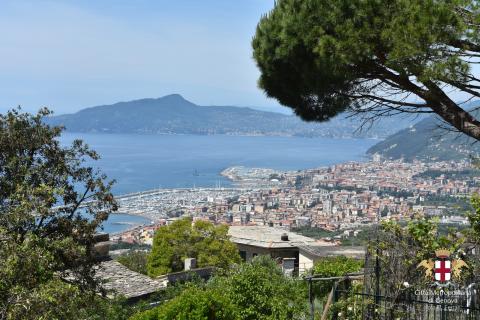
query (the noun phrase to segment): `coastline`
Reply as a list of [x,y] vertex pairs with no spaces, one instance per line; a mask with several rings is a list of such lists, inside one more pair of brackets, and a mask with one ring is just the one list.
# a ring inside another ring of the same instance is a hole
[[367,149],[377,141],[370,139],[338,139],[320,138],[316,139],[296,137],[236,137],[224,135],[201,136],[195,135],[140,135],[118,134],[77,134],[67,133],[61,140],[62,144],[69,145],[73,139],[81,138],[102,156],[97,162],[91,161],[87,164],[99,168],[109,177],[118,181],[111,190],[116,197],[142,190],[151,190],[159,188],[175,188],[212,187],[219,185],[232,186],[231,181],[220,174],[225,169],[234,166],[241,166],[263,168],[271,168],[282,171],[304,169],[344,162],[350,160],[362,160]]
[[[134,230],[139,227],[155,225],[161,219],[169,219],[168,212],[182,208],[182,206],[173,206],[159,215],[158,211],[154,214],[150,213],[144,208],[140,208],[131,202],[139,201],[142,202],[147,198],[154,197],[170,196],[175,197],[178,193],[182,199],[186,196],[196,194],[194,193],[226,192],[243,193],[252,190],[257,190],[275,187],[286,187],[282,181],[271,179],[272,175],[279,175],[283,176],[296,175],[300,172],[314,170],[321,167],[298,170],[277,170],[269,168],[240,166],[230,166],[221,170],[218,174],[232,182],[232,187],[224,187],[220,188],[212,187],[188,188],[160,188],[134,192],[115,196],[120,205],[120,210],[122,210],[122,201],[128,205],[120,212],[112,213],[112,215],[125,215],[135,217],[140,217],[151,221],[148,223],[137,223],[121,231],[110,233],[116,235]],[[126,207],[130,206],[130,212]],[[370,158],[366,155],[365,158]],[[345,162],[338,162],[340,164]]]
[[[109,218],[104,222],[103,227],[103,232],[108,233],[113,236],[132,231],[140,227],[154,225],[156,221],[151,217],[139,214],[136,215],[128,213],[122,212],[114,212],[109,215]],[[130,217],[134,220],[142,219],[146,221],[111,221],[112,217],[118,218],[119,217],[126,218]],[[125,226],[125,229],[119,230],[114,230],[112,231],[107,229],[115,229],[119,226]]]
[[291,134],[283,133],[254,133],[256,132],[248,133],[207,133],[204,134],[200,133],[190,133],[158,132],[125,132],[103,131],[67,131],[64,132],[71,135],[122,135],[129,136],[133,135],[142,136],[199,136],[203,137],[214,136],[243,137],[271,137],[294,138],[302,138],[315,139],[319,138],[324,139],[350,140],[361,139],[369,139],[377,141],[381,141],[387,138],[389,135],[381,136],[383,135],[368,135],[364,136],[346,135],[333,135],[335,136],[327,135],[305,135],[290,133]]

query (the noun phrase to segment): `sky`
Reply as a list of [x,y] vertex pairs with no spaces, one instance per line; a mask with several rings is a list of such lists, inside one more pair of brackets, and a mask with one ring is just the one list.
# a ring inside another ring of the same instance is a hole
[[96,1],[50,0],[1,0],[0,5],[0,94],[0,113],[20,105],[24,110],[32,112],[43,106],[49,107],[57,114],[74,112],[86,107],[144,98],[154,98],[173,93],[179,93],[192,102],[202,105],[223,105],[256,106],[274,110],[281,108],[275,100],[267,98],[257,86],[259,72],[252,57],[251,41],[259,18],[273,7],[274,0],[109,0]]

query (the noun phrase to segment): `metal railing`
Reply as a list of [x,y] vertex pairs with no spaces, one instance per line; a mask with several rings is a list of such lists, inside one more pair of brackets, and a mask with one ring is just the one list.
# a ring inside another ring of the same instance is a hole
[[333,293],[333,298],[332,305],[329,311],[331,319],[336,320],[344,319],[355,320],[425,320],[461,320],[480,319],[480,309],[466,306],[468,305],[463,297],[454,297],[434,295],[423,295],[418,298],[409,294],[404,294],[400,295],[395,298],[372,294],[364,293],[361,288],[341,288],[337,285]]

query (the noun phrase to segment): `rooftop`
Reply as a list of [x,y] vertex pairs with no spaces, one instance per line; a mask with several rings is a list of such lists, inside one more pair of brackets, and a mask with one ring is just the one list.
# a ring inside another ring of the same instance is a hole
[[133,299],[143,297],[167,287],[168,280],[164,278],[157,279],[153,279],[145,275],[130,270],[115,260],[108,260],[100,263],[99,267],[97,267],[96,273],[97,277],[104,281],[103,285],[105,289],[115,291],[112,295],[119,294],[124,296],[128,299]]
[[[292,248],[304,246],[332,246],[332,244],[304,236],[278,228],[265,226],[231,226],[229,229],[230,240],[236,243],[241,244],[267,248]],[[284,234],[288,235],[288,240],[286,241],[281,239]]]

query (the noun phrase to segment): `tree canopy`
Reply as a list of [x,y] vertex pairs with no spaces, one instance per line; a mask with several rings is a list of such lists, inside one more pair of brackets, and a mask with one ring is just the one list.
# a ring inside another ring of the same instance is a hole
[[[320,277],[328,278],[329,277],[339,277],[344,276],[350,273],[358,272],[362,269],[364,262],[363,260],[358,260],[351,258],[343,256],[337,256],[335,257],[326,257],[319,260],[315,263],[312,272],[315,276]],[[331,281],[322,281],[314,284],[315,295],[319,298],[324,298],[330,291],[333,286],[335,281],[333,280]]]
[[[42,120],[50,112],[45,109],[34,115],[14,110],[0,116],[0,319],[69,319],[96,318],[86,314],[99,302],[95,297],[100,287],[94,276],[95,254],[93,247],[95,233],[111,212],[117,208],[110,190],[111,183],[106,181],[106,176],[83,164],[88,158],[97,159],[98,155],[79,140],[69,147],[62,147],[58,139],[63,129],[45,125]],[[71,282],[62,281],[67,274]]]
[[214,224],[206,221],[198,220],[193,223],[191,219],[182,219],[176,221],[169,225],[160,227],[155,234],[153,242],[152,250],[148,258],[147,268],[149,276],[157,276],[171,272],[180,271],[184,269],[184,258],[196,258],[198,267],[214,266],[223,269],[227,269],[233,264],[241,261],[238,251],[235,244],[229,241],[228,230],[228,226],[224,225],[215,226]]
[[140,250],[130,250],[126,253],[121,255],[116,258],[117,261],[125,266],[129,269],[142,274],[147,274],[147,261],[148,253],[144,251]]
[[255,257],[251,262],[238,265],[223,275],[217,275],[203,286],[194,286],[186,289],[179,295],[154,309],[136,315],[130,320],[208,320],[212,319],[225,320],[279,320],[302,319],[306,317],[307,313],[306,285],[304,281],[287,277],[271,258],[266,256]]
[[231,301],[228,300],[224,295],[214,291],[196,287],[192,287],[184,290],[176,297],[157,308],[134,315],[130,320],[208,320],[212,319],[219,320],[240,320],[237,310]]
[[279,0],[272,11],[260,20],[253,41],[254,57],[261,72],[259,83],[268,96],[275,98],[282,104],[290,107],[304,119],[314,121],[325,121],[344,111],[363,114],[364,124],[379,117],[403,113],[435,113],[453,128],[476,139],[480,139],[480,123],[471,112],[462,106],[462,101],[455,101],[455,97],[461,96],[466,101],[480,97],[480,80],[475,74],[472,66],[480,62],[480,13],[478,1],[466,0],[439,1],[397,0],[391,1],[371,0]]

